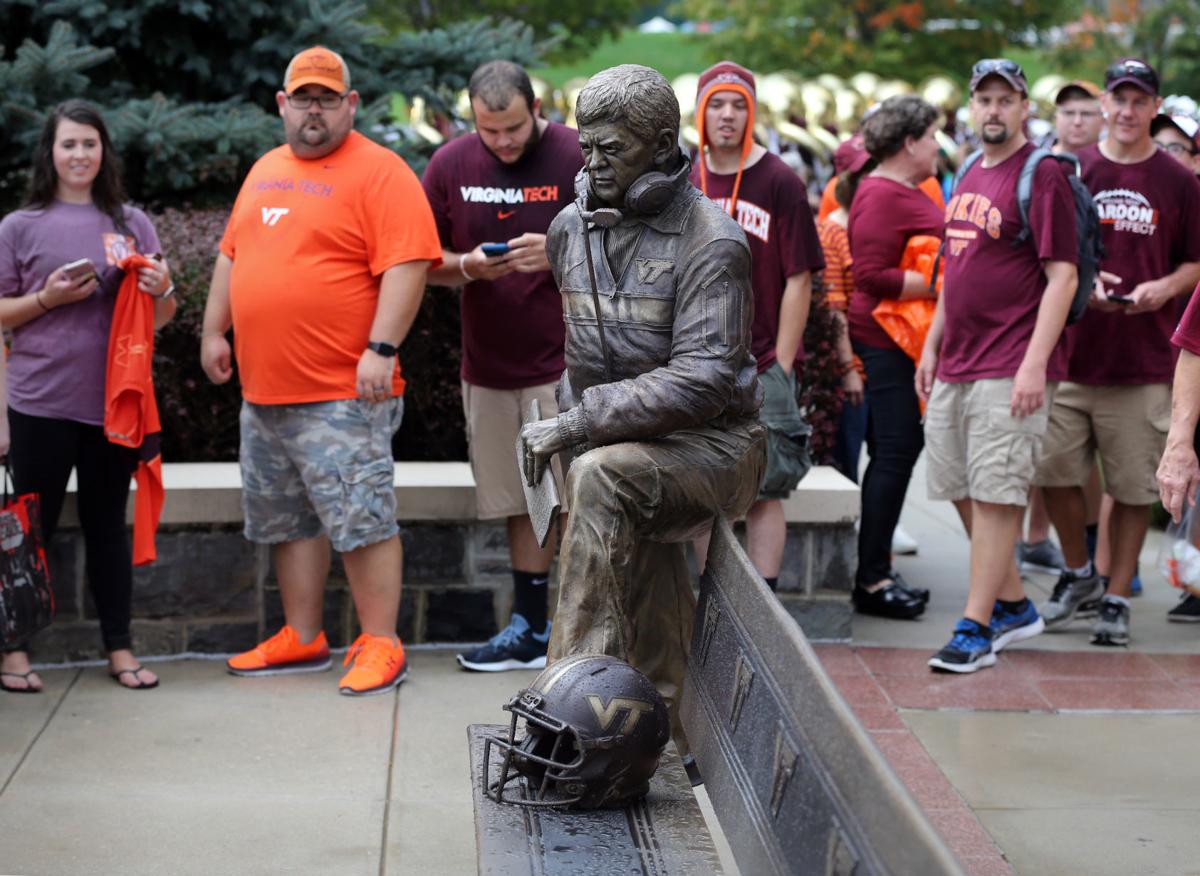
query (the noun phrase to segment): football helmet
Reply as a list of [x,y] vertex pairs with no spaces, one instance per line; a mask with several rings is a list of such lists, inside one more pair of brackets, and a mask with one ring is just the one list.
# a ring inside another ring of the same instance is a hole
[[[482,780],[484,793],[497,802],[539,807],[571,807],[587,809],[623,805],[644,796],[671,734],[667,708],[656,688],[642,673],[620,659],[611,656],[579,655],[561,659],[543,670],[530,686],[520,691],[503,708],[512,714],[507,735],[485,737]],[[501,752],[498,778],[491,778],[492,746]],[[524,735],[518,739],[518,720],[524,720]]]

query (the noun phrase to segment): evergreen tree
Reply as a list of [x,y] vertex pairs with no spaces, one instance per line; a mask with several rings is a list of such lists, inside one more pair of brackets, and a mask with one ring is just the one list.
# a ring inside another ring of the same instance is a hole
[[276,0],[109,0],[104,4],[89,0],[0,0],[0,19],[5,21],[0,61],[0,213],[19,202],[31,148],[47,110],[67,97],[85,97],[102,107],[126,166],[126,183],[133,198],[148,203],[229,202],[251,162],[282,138],[274,97],[289,59],[300,49],[320,43],[342,53],[351,69],[353,86],[364,96],[357,123],[364,132],[400,152],[420,171],[433,146],[390,117],[392,94],[423,98],[429,108],[448,113],[475,65],[498,56],[528,65],[545,50],[529,26],[516,21],[465,20],[429,32],[389,34],[366,18],[366,4],[343,0]]

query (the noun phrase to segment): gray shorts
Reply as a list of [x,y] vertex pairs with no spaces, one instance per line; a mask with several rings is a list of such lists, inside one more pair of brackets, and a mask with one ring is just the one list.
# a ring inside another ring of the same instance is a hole
[[811,429],[804,420],[797,399],[796,373],[787,374],[777,362],[758,376],[764,390],[764,401],[758,415],[761,423],[767,427],[767,463],[757,500],[786,499],[812,466],[807,444]]
[[385,540],[398,533],[391,440],[403,416],[403,397],[375,403],[352,399],[294,405],[260,405],[244,402],[240,414],[240,458],[246,538],[254,542],[271,544],[315,537],[326,531],[334,549],[342,553]]

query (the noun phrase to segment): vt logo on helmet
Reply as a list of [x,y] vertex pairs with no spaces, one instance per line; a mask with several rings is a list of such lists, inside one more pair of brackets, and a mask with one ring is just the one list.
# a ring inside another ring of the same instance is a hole
[[[615,657],[579,655],[556,662],[503,706],[512,716],[507,737],[490,737],[485,740],[483,767],[484,793],[498,802],[530,806],[569,806],[587,809],[623,805],[644,796],[670,735],[667,708],[655,686],[636,669]],[[498,778],[492,779],[491,752],[493,745],[503,752]],[[518,720],[524,719],[524,735],[518,739]]]

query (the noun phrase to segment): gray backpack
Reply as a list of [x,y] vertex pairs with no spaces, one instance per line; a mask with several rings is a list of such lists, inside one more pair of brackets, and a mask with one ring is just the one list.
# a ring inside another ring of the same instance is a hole
[[[1092,196],[1083,182],[1078,158],[1071,153],[1056,154],[1045,148],[1036,148],[1025,160],[1017,183],[1017,199],[1022,228],[1012,245],[1018,247],[1030,239],[1029,212],[1036,169],[1043,160],[1051,159],[1060,162],[1068,168],[1068,179],[1074,200],[1078,250],[1078,283],[1066,321],[1068,325],[1078,322],[1087,310],[1088,303],[1104,252],[1101,236],[1100,218]],[[969,169],[982,157],[982,150],[977,150],[968,156],[955,174],[951,195]]]

